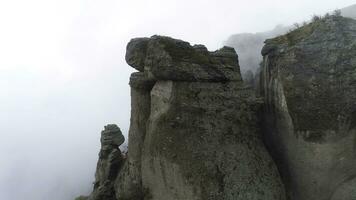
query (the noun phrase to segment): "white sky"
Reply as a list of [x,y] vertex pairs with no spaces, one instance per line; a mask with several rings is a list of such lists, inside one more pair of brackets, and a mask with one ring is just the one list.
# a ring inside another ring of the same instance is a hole
[[272,29],[278,24],[287,25],[309,19],[312,14],[320,14],[353,4],[355,0],[300,0],[296,1],[278,0],[259,1],[255,0],[244,1],[240,0],[151,0],[99,0],[0,0],[0,199],[7,200],[70,200],[76,195],[87,192],[91,189],[99,145],[100,130],[106,123],[117,123],[126,135],[128,129],[130,114],[130,102],[128,82],[129,75],[132,71],[125,63],[124,59],[126,43],[133,37],[150,36],[154,34],[168,35],[195,43],[205,44],[211,50],[218,49],[231,34],[243,32],[257,32]]

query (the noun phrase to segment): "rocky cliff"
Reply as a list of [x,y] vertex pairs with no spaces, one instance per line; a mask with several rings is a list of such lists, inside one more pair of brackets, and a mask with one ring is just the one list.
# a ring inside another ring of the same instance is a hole
[[114,125],[107,125],[102,133],[101,147],[93,191],[89,197],[81,197],[77,199],[102,200],[286,200],[356,200],[356,194],[356,48],[356,20],[331,15],[313,22],[287,34],[267,41],[262,51],[263,61],[257,90],[242,81],[237,54],[233,48],[226,47],[210,53],[203,45],[192,45],[183,41],[161,36],[154,36],[150,38],[138,38],[131,40],[127,46],[126,60],[128,64],[138,70],[130,76],[131,95],[131,120],[128,144],[128,153],[122,156],[117,147],[124,142],[120,129]]
[[265,100],[264,113],[264,126],[266,142],[276,161],[281,173],[290,199],[297,200],[327,200],[356,199],[356,116],[356,20],[335,16],[328,16],[282,36],[267,41],[262,51],[264,58],[261,74],[261,93]]
[[[249,75],[251,72],[254,73],[258,72],[260,64],[263,59],[260,53],[266,39],[277,37],[277,36],[286,34],[290,30],[295,28],[295,26],[302,26],[297,24],[293,25],[290,24],[286,26],[282,25],[278,25],[273,29],[268,31],[255,33],[240,33],[231,35],[224,43],[229,46],[234,47],[238,54],[240,58],[241,72],[244,79],[250,80]],[[350,18],[356,19],[356,5],[353,5],[340,9],[342,16]]]
[[128,64],[140,71],[131,75],[131,82],[133,106],[132,111],[127,165],[117,179],[117,199],[124,199],[185,199],[283,199],[283,187],[277,169],[262,142],[261,132],[258,126],[257,113],[262,105],[260,100],[255,97],[252,90],[243,85],[240,74],[237,55],[233,49],[226,47],[214,52],[210,52],[202,45],[192,46],[186,42],[166,37],[154,36],[150,38],[142,38],[134,39],[128,44],[126,57]]

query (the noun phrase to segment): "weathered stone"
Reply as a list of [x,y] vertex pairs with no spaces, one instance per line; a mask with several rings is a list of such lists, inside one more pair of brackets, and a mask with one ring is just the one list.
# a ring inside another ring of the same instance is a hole
[[145,60],[146,55],[147,45],[149,41],[149,38],[134,38],[136,39],[132,39],[128,44],[126,48],[126,54],[125,59],[128,64],[132,67],[142,72],[144,70]]
[[114,183],[111,181],[109,181],[107,180],[97,187],[89,197],[88,200],[117,200],[115,196],[115,192]]
[[118,127],[111,125],[106,127],[102,134],[102,146],[99,158],[94,189],[89,200],[200,200],[285,200],[285,192],[276,166],[264,146],[261,131],[259,127],[258,115],[263,101],[255,97],[254,92],[242,82],[239,69],[238,58],[233,48],[226,47],[214,52],[210,52],[202,45],[191,46],[186,42],[166,37],[154,36],[149,39],[135,39],[128,46],[127,62],[141,71],[132,74],[130,78],[131,94],[131,119],[128,152],[125,161],[117,147],[124,142]]
[[99,158],[96,169],[94,187],[93,191],[88,198],[88,200],[116,200],[114,184],[119,172],[122,167],[124,160],[120,150],[118,148],[124,141],[124,137],[121,132],[118,126],[114,124],[110,124],[105,126],[103,131],[101,133],[101,148],[99,154]]
[[146,134],[142,159],[142,169],[143,187],[148,189],[148,194],[155,200],[240,200],[285,200],[285,193],[277,169],[264,146],[258,126],[257,113],[262,102],[255,98],[252,90],[245,88],[242,83],[234,82],[220,83],[158,81],[151,92],[151,112]]
[[106,125],[104,130],[101,133],[101,144],[103,147],[106,146],[113,146],[117,148],[119,146],[124,143],[125,139],[120,129],[117,125],[113,124],[108,124],[110,125]]
[[[128,58],[132,58],[133,61],[127,62],[131,65],[146,73],[148,78],[156,80],[191,81],[241,81],[238,62],[238,57],[234,49],[227,47],[215,52],[210,52],[202,45],[197,45],[193,47],[187,42],[166,37],[160,36],[154,36],[147,40],[147,38],[135,39],[128,44],[128,49],[130,49],[125,56]],[[140,63],[140,67],[136,67],[136,63]]]
[[132,73],[130,77],[130,81],[129,83],[131,87],[131,88],[141,90],[147,91],[149,92],[152,88],[155,82],[155,80],[150,79],[147,77],[145,73],[141,72],[134,72],[136,73]]
[[116,195],[118,199],[129,199],[134,200],[141,199],[143,195],[141,172],[141,157],[143,146],[144,139],[146,134],[146,127],[150,112],[150,93],[154,83],[155,82],[146,78],[144,73],[140,72],[131,74],[130,82],[131,90],[131,116],[129,133],[128,156],[127,160],[123,168],[120,173],[116,183]]
[[341,185],[334,191],[331,199],[329,200],[352,200],[356,199],[356,178],[355,178],[346,181]]
[[[356,200],[356,28],[356,21],[338,16],[328,16],[300,28],[285,35],[267,41],[262,51],[264,58],[259,79],[255,79],[252,73],[246,73],[244,84],[241,80],[238,58],[233,48],[227,47],[210,53],[204,45],[192,45],[183,41],[161,36],[134,39],[128,44],[126,57],[127,63],[141,72],[132,73],[130,80],[132,103],[128,153],[125,158],[117,147],[124,142],[120,129],[114,125],[108,125],[102,133],[102,143],[95,178],[94,190],[90,196],[80,198],[92,200],[273,200]],[[261,85],[256,91],[262,95],[264,102],[255,96],[251,85]],[[274,161],[264,147],[266,143]],[[259,62],[253,62],[256,67]]]
[[291,200],[311,200],[350,199],[354,199],[356,191],[356,184],[354,180],[356,176],[356,44],[356,21],[338,16],[329,16],[302,27],[283,36],[267,41],[263,51],[264,59],[263,68],[261,74],[261,92],[265,99],[265,136],[267,144],[278,165]]

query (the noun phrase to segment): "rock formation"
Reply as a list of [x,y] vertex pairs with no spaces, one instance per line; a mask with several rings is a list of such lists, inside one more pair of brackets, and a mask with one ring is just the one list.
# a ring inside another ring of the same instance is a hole
[[264,57],[263,68],[261,72],[261,91],[265,101],[264,119],[265,123],[265,134],[266,142],[278,165],[288,193],[289,199],[294,200],[346,200],[356,199],[356,73],[356,20],[335,16],[329,16],[302,27],[283,36],[268,40],[262,51]]
[[214,52],[208,52],[204,46],[200,45],[192,46],[186,42],[166,37],[154,36],[150,38],[143,38],[133,39],[128,45],[126,58],[128,63],[140,71],[132,74],[130,82],[132,90],[132,105],[131,124],[129,136],[128,173],[124,169],[117,180],[118,184],[117,198],[126,199],[150,198],[155,200],[218,199],[283,199],[284,191],[278,172],[272,160],[264,147],[258,126],[257,114],[262,102],[253,95],[253,91],[243,85],[239,71],[238,58],[233,48],[226,47]]
[[[263,101],[255,96],[253,90],[242,82],[238,61],[238,56],[233,48],[226,47],[214,52],[210,52],[202,45],[191,46],[189,43],[167,37],[154,36],[150,38],[139,38],[131,40],[127,47],[126,61],[133,67],[139,71],[132,74],[130,80],[132,102],[131,123],[129,132],[128,153],[125,162],[118,165],[119,173],[115,173],[115,185],[104,169],[114,165],[105,158],[100,157],[99,160],[94,191],[89,199],[98,200],[105,199],[128,200],[141,200],[145,199],[162,200],[253,200],[257,199],[272,200],[285,200],[284,188],[276,166],[263,143],[258,117]],[[96,197],[98,193],[108,195]]]
[[123,144],[125,139],[120,130],[118,126],[113,124],[108,124],[110,125],[105,126],[103,131],[101,133],[101,148],[99,154],[99,159],[97,165],[93,192],[91,193],[89,197],[79,197],[76,199],[81,200],[116,200],[114,184],[118,174],[123,164],[124,160],[120,150],[117,148],[122,144]]
[[[313,22],[279,37],[267,40],[262,52],[263,60],[258,80],[250,72],[244,84],[241,77],[237,54],[233,48],[226,47],[211,53],[202,45],[192,45],[183,41],[161,36],[133,39],[127,44],[126,62],[138,71],[130,76],[131,96],[131,118],[127,156],[123,156],[117,147],[125,141],[117,125],[106,126],[101,139],[102,146],[100,151],[93,192],[89,197],[81,197],[77,199],[102,200],[302,200],[356,200],[356,20],[335,15],[329,15],[322,18],[315,18]],[[259,85],[256,92],[250,85]]]

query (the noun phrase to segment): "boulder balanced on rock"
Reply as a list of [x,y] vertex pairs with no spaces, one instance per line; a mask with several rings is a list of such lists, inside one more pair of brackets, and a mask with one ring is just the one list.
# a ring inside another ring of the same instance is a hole
[[97,165],[95,176],[94,188],[92,193],[88,198],[88,200],[116,200],[114,184],[118,174],[123,164],[124,159],[119,148],[118,147],[123,144],[125,139],[120,129],[117,125],[113,124],[109,124],[104,127],[104,129],[101,133],[101,148],[99,154],[99,159]]
[[238,61],[238,57],[234,49],[230,47],[226,47],[214,52],[210,52],[202,45],[191,46],[188,42],[160,36],[154,36],[150,38],[140,38],[132,39],[127,46],[126,60],[129,65],[138,70],[145,73],[148,78],[156,80],[187,81],[202,81],[213,82],[236,81],[241,81],[240,71]]

